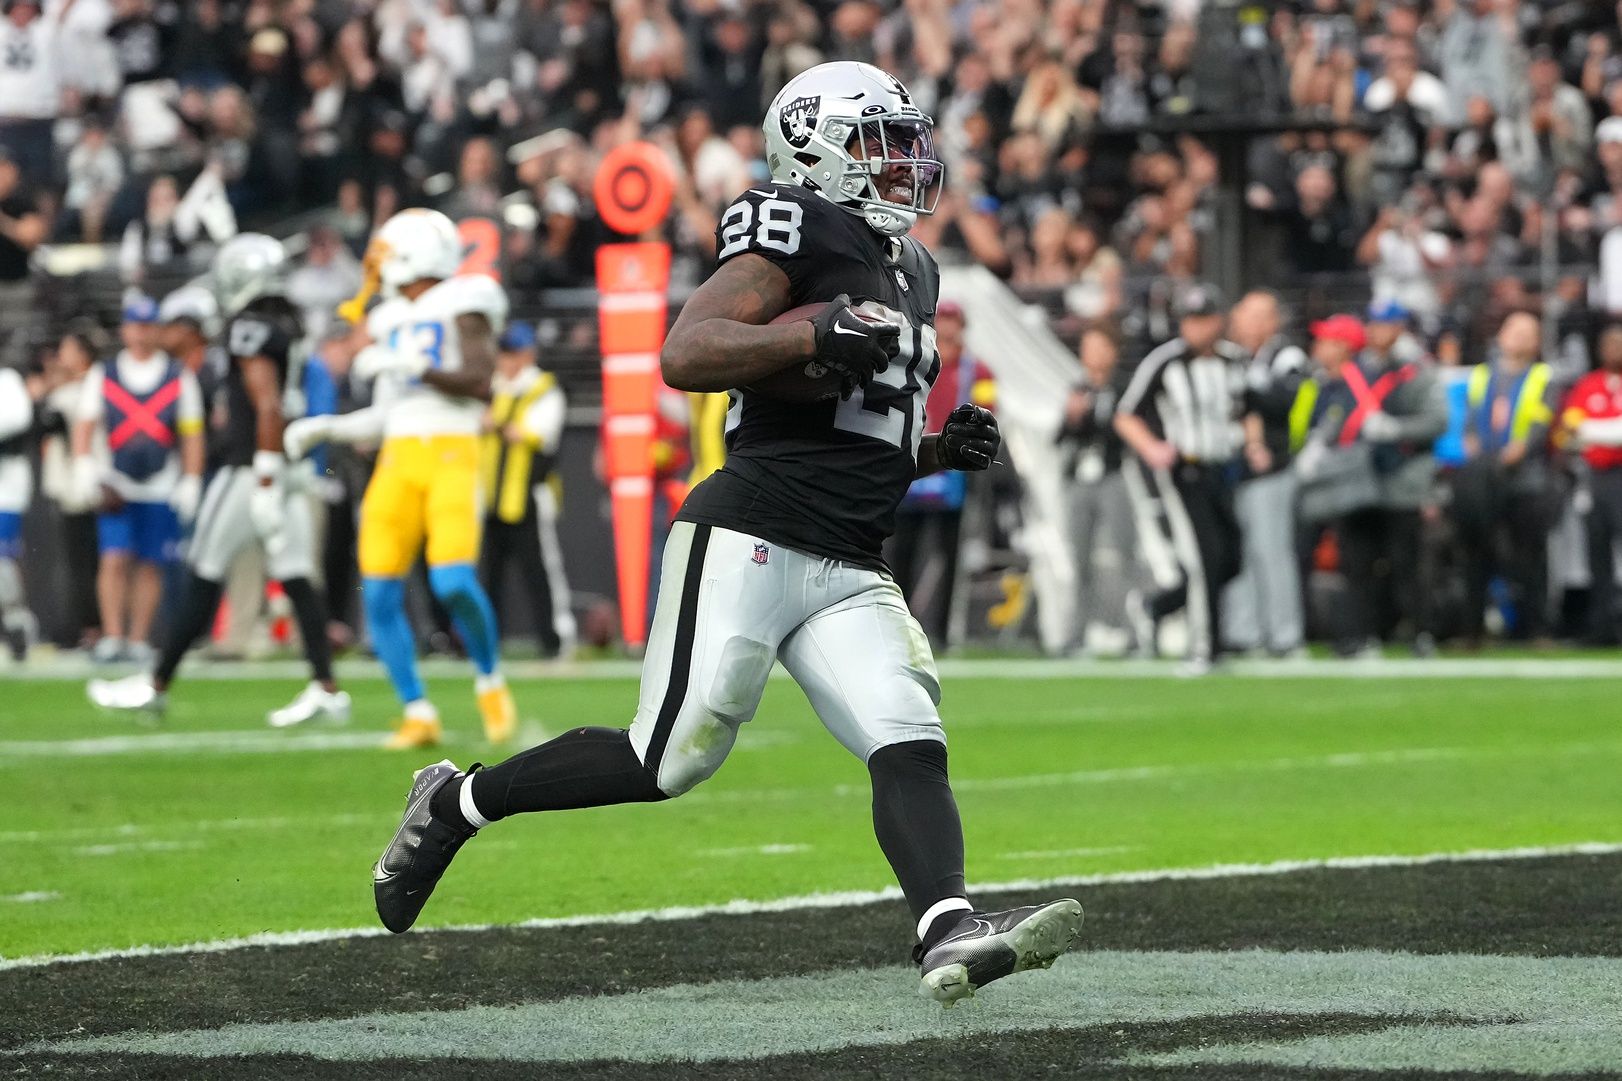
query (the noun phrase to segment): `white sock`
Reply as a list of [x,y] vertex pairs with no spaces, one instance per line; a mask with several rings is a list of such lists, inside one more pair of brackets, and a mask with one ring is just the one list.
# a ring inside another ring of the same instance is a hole
[[921,918],[918,925],[917,934],[918,939],[922,941],[934,921],[942,915],[954,911],[961,911],[968,912],[973,911],[973,907],[966,897],[953,897],[941,900],[932,905]]
[[403,711],[404,717],[409,720],[417,720],[438,722],[439,716],[434,706],[427,699],[423,698],[406,704]]
[[491,824],[479,812],[474,802],[472,794],[472,773],[464,777],[459,792],[459,809],[468,823],[476,829],[481,829]]
[[21,572],[15,560],[9,559],[0,559],[0,624],[12,616],[14,609],[22,608],[23,598]]
[[498,671],[485,675],[475,675],[475,689],[477,694],[483,694],[491,690],[505,687],[506,682],[502,673]]

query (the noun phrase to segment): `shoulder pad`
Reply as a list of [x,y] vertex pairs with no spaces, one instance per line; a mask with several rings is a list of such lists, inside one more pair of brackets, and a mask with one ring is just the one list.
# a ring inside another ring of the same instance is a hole
[[419,303],[437,314],[451,317],[472,313],[482,314],[490,321],[493,330],[498,334],[504,329],[510,305],[505,290],[495,279],[483,274],[466,274],[447,279],[435,286],[419,298]]
[[921,243],[910,236],[900,238],[900,252],[896,262],[906,274],[921,285],[928,300],[928,308],[932,311],[937,303],[939,291],[939,270],[935,259]]

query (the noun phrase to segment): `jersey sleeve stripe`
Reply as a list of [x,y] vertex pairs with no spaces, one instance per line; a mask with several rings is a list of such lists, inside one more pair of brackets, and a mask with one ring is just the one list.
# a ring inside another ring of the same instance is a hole
[[1118,404],[1117,412],[1136,414],[1153,381],[1161,370],[1183,347],[1179,338],[1166,343],[1145,356],[1134,373]]

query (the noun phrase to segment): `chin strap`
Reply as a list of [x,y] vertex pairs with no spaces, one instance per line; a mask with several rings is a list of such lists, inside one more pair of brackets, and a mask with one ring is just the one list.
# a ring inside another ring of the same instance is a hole
[[860,211],[871,228],[885,236],[898,237],[906,234],[916,222],[917,215],[908,211],[883,209],[865,205]]

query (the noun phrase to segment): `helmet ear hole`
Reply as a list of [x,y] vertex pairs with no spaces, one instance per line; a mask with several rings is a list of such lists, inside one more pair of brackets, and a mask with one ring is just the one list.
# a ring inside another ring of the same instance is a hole
[[820,162],[819,156],[803,152],[794,154],[794,159],[809,168],[815,168]]

